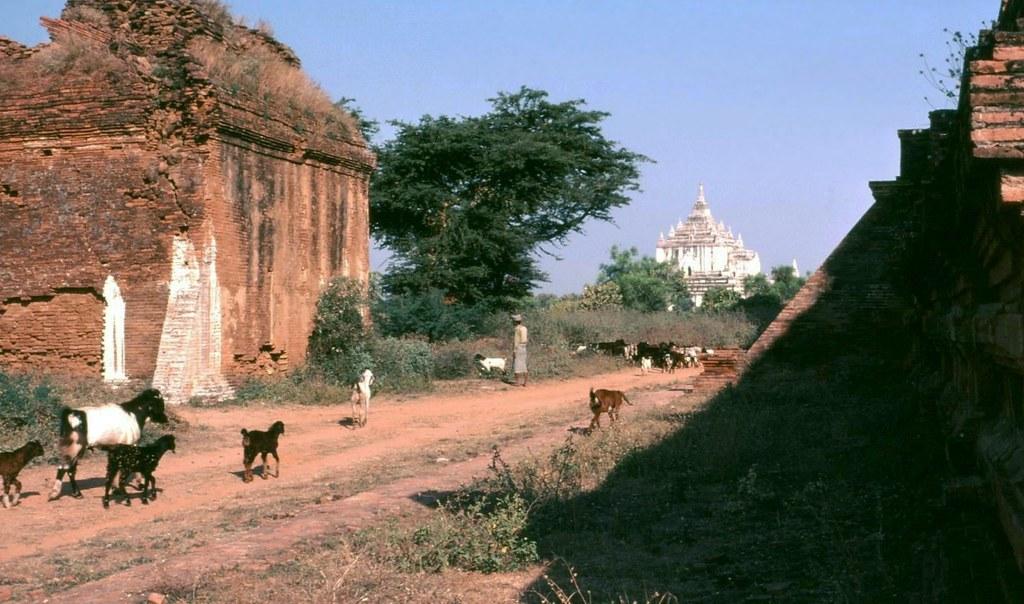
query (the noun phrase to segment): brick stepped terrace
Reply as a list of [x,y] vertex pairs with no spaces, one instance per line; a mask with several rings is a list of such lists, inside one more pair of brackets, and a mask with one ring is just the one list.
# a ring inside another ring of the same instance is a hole
[[695,378],[692,384],[694,393],[711,394],[736,381],[746,352],[739,348],[725,348],[723,349],[715,349],[714,355],[702,357],[703,372]]

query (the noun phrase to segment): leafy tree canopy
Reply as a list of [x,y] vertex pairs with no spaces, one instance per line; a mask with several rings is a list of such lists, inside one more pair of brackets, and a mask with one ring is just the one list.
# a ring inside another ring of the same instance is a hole
[[618,286],[622,306],[628,309],[650,312],[663,311],[670,307],[686,311],[690,306],[689,293],[682,273],[669,264],[659,262],[648,256],[641,257],[635,246],[625,251],[614,245],[610,251],[610,263],[600,265],[597,284],[613,283]]
[[744,281],[744,294],[746,298],[760,304],[770,303],[781,306],[793,297],[805,283],[806,279],[799,277],[791,266],[781,265],[771,268],[771,279],[761,273],[746,277]]
[[367,117],[361,108],[355,105],[355,99],[350,97],[342,97],[334,103],[334,106],[349,113],[355,121],[366,143],[370,145],[374,136],[380,131],[379,122]]
[[447,303],[470,304],[486,303],[496,308],[510,308],[546,277],[537,265],[537,255],[565,242],[570,234],[580,231],[587,219],[610,220],[612,209],[628,204],[627,191],[638,190],[639,164],[648,159],[606,140],[599,125],[609,114],[585,109],[584,100],[551,103],[546,92],[524,88],[514,93],[502,93],[490,100],[492,111],[479,117],[424,116],[417,124],[395,122],[397,135],[378,149],[379,170],[371,182],[372,235],[394,254],[383,284],[388,294],[404,294],[442,290]]
[[741,295],[733,289],[720,287],[711,287],[704,294],[701,307],[704,311],[713,312],[731,310],[735,309],[741,302]]
[[792,266],[781,265],[771,269],[772,281],[772,289],[776,292],[784,303],[793,298],[807,280],[797,275]]

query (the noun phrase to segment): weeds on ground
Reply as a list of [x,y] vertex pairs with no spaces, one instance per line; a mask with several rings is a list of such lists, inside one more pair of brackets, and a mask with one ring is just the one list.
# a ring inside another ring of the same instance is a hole
[[[542,578],[547,588],[545,592],[534,590],[531,593],[540,604],[594,604],[595,600],[590,591],[583,588],[579,581],[578,573],[565,560],[558,560],[559,564],[565,569],[562,575],[566,578],[559,580],[553,578],[548,574],[544,574]],[[677,604],[678,600],[673,594],[650,593],[639,599],[620,594],[612,600],[612,604]],[[597,600],[598,603],[606,600]]]
[[[351,393],[349,388],[322,379],[315,373],[303,368],[293,372],[286,376],[273,379],[248,379],[235,389],[235,397],[232,401],[212,403],[212,407],[231,403],[244,405],[257,401],[274,404],[292,404],[316,406],[337,404],[348,401]],[[198,406],[206,406],[201,401]]]
[[440,572],[450,568],[489,573],[515,571],[537,561],[538,556],[535,542],[523,536],[529,510],[525,501],[515,493],[494,497],[478,496],[473,493],[461,492],[441,504],[438,509],[426,522],[411,530],[393,521],[384,527],[367,529],[358,533],[354,543],[358,551],[365,553],[404,572]]
[[588,438],[570,437],[546,457],[533,456],[514,465],[507,464],[495,446],[489,476],[463,488],[441,501],[436,510],[416,528],[407,528],[397,521],[360,532],[354,544],[358,551],[405,572],[438,572],[451,568],[482,572],[505,572],[517,570],[538,560],[537,536],[530,531],[535,515],[554,502],[565,502],[600,484],[610,471],[645,444],[657,438],[659,432],[649,421],[630,428],[603,430]]

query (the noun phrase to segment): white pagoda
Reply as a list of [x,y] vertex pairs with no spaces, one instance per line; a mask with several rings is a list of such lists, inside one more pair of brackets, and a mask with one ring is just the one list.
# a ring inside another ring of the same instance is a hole
[[684,272],[692,299],[696,306],[700,306],[705,293],[713,286],[732,289],[742,294],[744,278],[761,272],[760,258],[757,253],[744,247],[742,236],[736,236],[721,222],[715,222],[705,197],[703,184],[699,184],[697,197],[692,210],[685,222],[681,220],[669,229],[667,238],[663,232],[659,237],[655,258],[660,262],[670,262]]

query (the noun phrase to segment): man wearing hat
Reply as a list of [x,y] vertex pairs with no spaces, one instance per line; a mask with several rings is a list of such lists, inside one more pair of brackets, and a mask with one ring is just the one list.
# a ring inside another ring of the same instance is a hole
[[513,363],[515,378],[515,385],[525,387],[527,384],[528,373],[527,366],[527,355],[528,331],[525,325],[523,325],[523,317],[519,314],[513,314],[511,318],[514,324],[514,340]]

